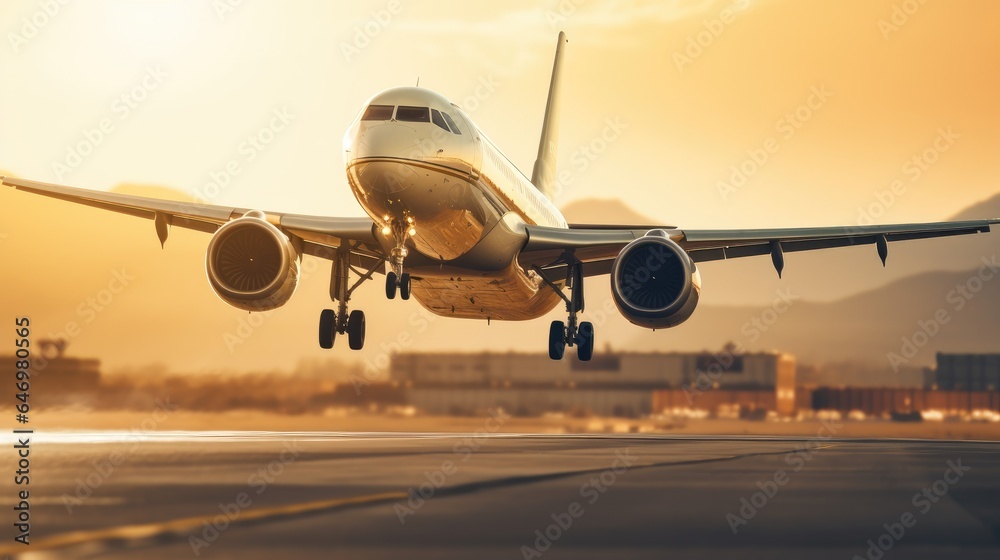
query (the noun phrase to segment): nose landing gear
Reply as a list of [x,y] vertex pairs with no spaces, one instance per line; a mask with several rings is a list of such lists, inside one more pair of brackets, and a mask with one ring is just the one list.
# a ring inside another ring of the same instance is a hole
[[386,276],[386,299],[395,299],[398,290],[401,299],[406,300],[410,298],[411,281],[410,274],[403,271],[404,260],[408,253],[405,243],[408,238],[416,233],[412,217],[407,217],[405,221],[393,220],[391,224],[383,227],[383,233],[387,235],[392,234],[395,244],[390,253],[390,262],[392,269]]
[[410,298],[410,286],[411,282],[409,273],[404,273],[397,275],[397,273],[391,271],[387,274],[386,283],[386,295],[388,299],[395,299],[397,291],[397,289],[402,300],[407,300]]

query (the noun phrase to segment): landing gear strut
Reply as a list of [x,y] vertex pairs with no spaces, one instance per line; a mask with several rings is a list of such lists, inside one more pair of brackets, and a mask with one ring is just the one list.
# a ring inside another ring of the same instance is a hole
[[408,251],[405,245],[406,239],[415,233],[412,218],[407,218],[406,221],[394,220],[391,225],[386,227],[393,236],[395,245],[390,252],[390,263],[393,269],[386,276],[386,295],[388,299],[394,299],[398,290],[401,299],[406,300],[410,298],[411,279],[409,273],[403,272],[403,264]]
[[[384,265],[385,260],[381,259],[366,272],[353,268],[350,263],[351,249],[345,245],[338,249],[332,267],[330,293],[332,299],[338,303],[338,310],[325,309],[320,313],[319,328],[319,343],[322,348],[329,349],[333,347],[337,334],[347,334],[349,347],[354,350],[360,350],[364,346],[366,331],[365,313],[360,310],[348,311],[348,303],[354,290],[373,275],[378,268]],[[361,276],[353,285],[349,285],[349,276],[352,269]]]
[[567,255],[567,285],[570,289],[570,297],[566,296],[561,288],[548,280],[540,269],[535,267],[536,271],[547,285],[551,287],[565,302],[568,315],[567,321],[554,321],[550,324],[549,335],[549,357],[554,360],[562,360],[567,346],[577,346],[577,356],[580,361],[590,361],[593,355],[595,332],[592,323],[586,321],[578,323],[577,313],[583,312],[585,306],[583,288],[582,264],[573,255]]

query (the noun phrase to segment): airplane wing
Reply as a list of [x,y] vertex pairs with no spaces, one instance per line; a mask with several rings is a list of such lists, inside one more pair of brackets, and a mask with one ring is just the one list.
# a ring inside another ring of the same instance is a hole
[[[88,206],[153,220],[161,243],[165,241],[169,225],[213,234],[222,225],[233,219],[241,217],[251,209],[186,202],[172,201],[129,195],[75,188],[20,179],[0,177],[0,184],[24,191]],[[368,218],[336,218],[269,212],[265,212],[267,220],[287,233],[302,240],[304,253],[332,260],[336,249],[347,243],[351,248],[355,263],[370,266],[382,257],[383,252],[375,237],[374,222]]]
[[859,245],[877,244],[881,255],[886,243],[891,242],[990,232],[991,224],[1000,224],[1000,219],[913,224],[737,230],[713,230],[679,229],[675,227],[570,225],[570,229],[563,229],[534,226],[525,226],[528,240],[520,258],[522,265],[539,267],[553,279],[565,272],[567,254],[571,254],[582,263],[585,277],[610,273],[614,259],[626,244],[645,235],[651,229],[662,229],[696,262],[702,262],[771,254],[777,246],[780,252],[793,252]]

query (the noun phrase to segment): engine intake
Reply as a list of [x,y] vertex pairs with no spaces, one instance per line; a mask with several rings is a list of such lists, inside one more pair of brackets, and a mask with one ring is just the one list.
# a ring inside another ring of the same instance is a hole
[[696,307],[699,299],[701,280],[696,266],[687,253],[662,230],[652,230],[643,237],[626,245],[615,259],[611,274],[612,294],[616,305],[623,316],[635,325],[652,329],[673,327],[688,319]]
[[208,246],[206,268],[209,281],[216,294],[227,303],[237,308],[249,311],[267,311],[284,305],[294,293],[299,277],[299,253],[290,240],[283,232],[265,219],[263,213],[254,211],[223,225],[213,236]]

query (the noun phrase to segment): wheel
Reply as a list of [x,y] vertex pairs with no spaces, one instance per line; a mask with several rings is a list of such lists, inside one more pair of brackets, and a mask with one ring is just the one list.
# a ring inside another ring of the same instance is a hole
[[582,322],[579,326],[577,335],[578,343],[578,359],[581,361],[590,361],[593,355],[595,332],[592,322]]
[[334,311],[330,309],[325,309],[321,312],[319,324],[319,343],[321,348],[326,349],[331,349],[334,345],[336,333],[336,315]]
[[404,272],[400,278],[400,284],[399,288],[400,294],[401,299],[406,300],[410,300],[410,295],[411,281],[410,274]]
[[565,324],[561,321],[554,321],[550,324],[549,337],[549,355],[552,360],[561,360],[564,355],[566,346],[565,339]]
[[350,313],[347,327],[349,339],[349,345],[352,350],[359,350],[363,348],[365,340],[366,328],[364,311],[356,310]]
[[385,288],[386,292],[386,297],[391,300],[391,299],[395,299],[396,295],[397,287],[397,277],[396,273],[390,271],[386,276],[386,284]]

